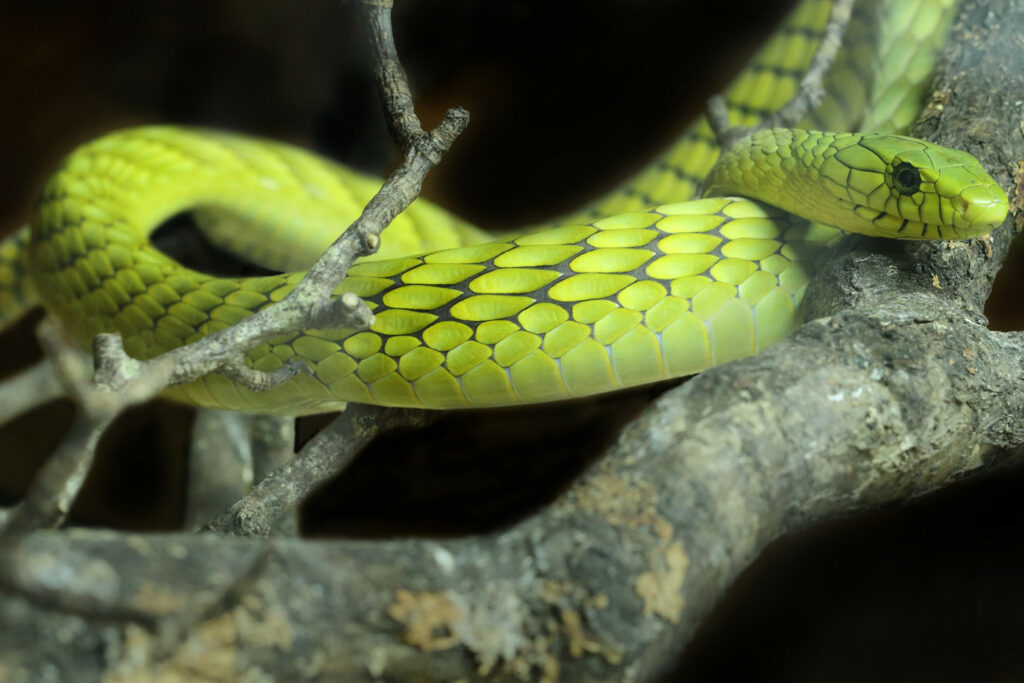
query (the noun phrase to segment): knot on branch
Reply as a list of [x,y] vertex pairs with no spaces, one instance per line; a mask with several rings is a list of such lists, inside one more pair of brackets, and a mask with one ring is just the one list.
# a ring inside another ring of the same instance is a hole
[[362,299],[352,292],[346,292],[326,302],[315,304],[313,309],[309,312],[308,317],[311,326],[318,328],[348,328],[356,330],[368,329],[373,323],[375,316]]
[[120,334],[114,333],[104,333],[96,336],[93,340],[94,380],[97,385],[111,391],[116,391],[122,388],[134,377],[138,376],[142,366],[141,362],[131,357],[125,352]]

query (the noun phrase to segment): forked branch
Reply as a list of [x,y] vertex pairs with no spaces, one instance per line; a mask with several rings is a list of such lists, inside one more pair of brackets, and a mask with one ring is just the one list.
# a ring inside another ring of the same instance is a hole
[[[305,276],[285,298],[230,327],[146,361],[127,356],[119,334],[99,334],[94,341],[95,372],[92,382],[73,382],[82,413],[61,452],[74,453],[75,466],[59,465],[56,458],[36,483],[50,492],[13,510],[5,529],[25,530],[58,524],[85,477],[97,439],[115,415],[134,403],[153,396],[167,386],[187,382],[217,371],[255,390],[268,390],[308,369],[296,361],[268,374],[245,365],[245,352],[259,344],[292,331],[311,328],[368,328],[374,318],[368,307],[354,294],[333,295],[356,258],[374,253],[380,245],[380,232],[418,197],[426,174],[436,165],[468,124],[469,113],[458,107],[449,110],[435,129],[424,131],[413,109],[408,81],[397,58],[391,24],[389,2],[368,2],[358,5],[374,46],[377,74],[383,105],[403,155],[400,163],[358,217],[316,261]],[[72,357],[62,349],[57,359]]]

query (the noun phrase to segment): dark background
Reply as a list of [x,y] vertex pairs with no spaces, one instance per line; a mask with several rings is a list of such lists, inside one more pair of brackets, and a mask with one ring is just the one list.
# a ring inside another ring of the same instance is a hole
[[[613,186],[675,137],[706,99],[738,69],[790,3],[757,1],[404,0],[394,12],[399,51],[417,92],[418,113],[429,127],[453,104],[470,109],[472,124],[425,186],[424,195],[485,227],[510,228],[566,211]],[[0,232],[23,224],[48,171],[76,144],[116,127],[159,121],[217,126],[296,142],[371,172],[384,173],[396,159],[378,108],[365,45],[347,7],[337,0],[91,0],[0,0]],[[776,543],[743,575],[701,629],[674,677],[691,681],[755,680],[762,681],[1011,681],[1024,679],[1023,510],[1024,472],[1006,470],[906,505],[825,524]],[[389,435],[306,507],[303,526],[307,535],[447,535],[487,530],[512,522],[552,497],[665,386],[540,408],[452,413],[424,431]],[[190,409],[160,402],[127,412],[104,439],[101,456],[74,511],[76,523],[149,531],[174,530],[180,524]],[[71,406],[57,403],[0,428],[0,504],[13,503],[68,424]],[[0,373],[7,374],[38,355],[31,337],[36,315],[0,338]],[[997,328],[1020,329],[1015,305],[1020,283],[1002,276],[989,311]],[[302,422],[300,438],[307,438],[321,421]]]

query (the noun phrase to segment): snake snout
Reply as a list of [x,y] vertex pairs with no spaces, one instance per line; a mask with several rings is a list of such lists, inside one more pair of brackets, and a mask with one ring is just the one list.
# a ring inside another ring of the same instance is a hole
[[954,207],[961,215],[965,223],[974,228],[993,228],[1001,224],[1006,216],[1008,208],[1006,195],[1001,188],[994,184],[966,188],[952,200]]

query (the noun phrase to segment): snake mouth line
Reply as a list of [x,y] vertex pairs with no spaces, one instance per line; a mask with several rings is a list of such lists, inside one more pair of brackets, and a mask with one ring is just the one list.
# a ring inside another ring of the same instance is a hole
[[[927,238],[929,234],[929,228],[934,229],[935,234],[940,238],[945,238],[943,226],[939,224],[930,224],[903,218],[884,212],[879,213],[894,221],[901,221],[901,225],[896,231],[897,235],[909,238]],[[879,219],[877,216],[875,220]]]
[[[908,239],[912,240],[921,239],[953,239],[957,238],[956,229],[952,226],[946,226],[907,219],[866,205],[841,200],[841,204],[852,213],[861,217],[872,225],[877,232],[867,233],[861,230],[854,230],[857,232],[890,238]],[[865,215],[877,211],[873,218]]]

